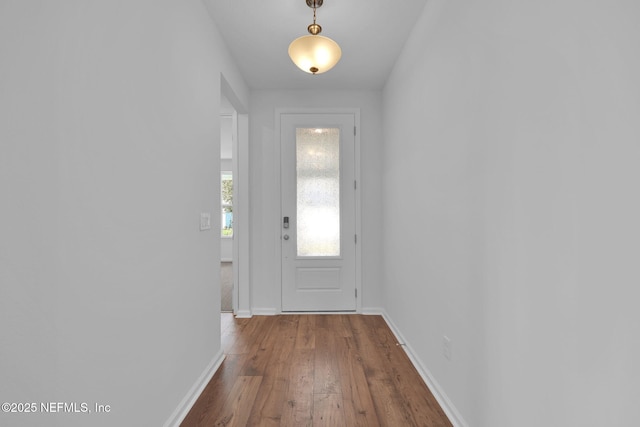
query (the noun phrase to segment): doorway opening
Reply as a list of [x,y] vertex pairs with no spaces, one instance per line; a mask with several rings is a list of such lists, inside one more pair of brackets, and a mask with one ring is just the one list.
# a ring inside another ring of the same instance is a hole
[[219,180],[220,196],[217,222],[220,226],[218,238],[220,245],[220,259],[214,261],[220,262],[220,281],[221,303],[220,310],[231,313],[237,317],[251,317],[249,286],[249,174],[248,169],[249,125],[247,109],[239,99],[223,75],[220,74],[220,110],[218,119],[220,123],[220,133]]
[[233,205],[233,185],[234,167],[233,156],[234,148],[234,127],[236,113],[227,98],[223,94],[221,103],[220,126],[220,192],[221,196],[220,205],[220,230],[221,246],[220,251],[221,312],[225,313],[234,312],[234,303],[233,298],[235,286],[234,264]]

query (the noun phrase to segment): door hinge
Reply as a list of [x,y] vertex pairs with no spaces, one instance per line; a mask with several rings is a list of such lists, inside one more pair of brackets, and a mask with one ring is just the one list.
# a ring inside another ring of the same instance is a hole
[[356,136],[356,126],[354,126],[354,136]]
[[354,190],[358,189],[357,188],[357,182],[358,181],[354,180]]
[[357,287],[355,290],[355,296],[357,299],[358,296]]
[[354,235],[354,243],[357,244],[357,235],[358,234]]

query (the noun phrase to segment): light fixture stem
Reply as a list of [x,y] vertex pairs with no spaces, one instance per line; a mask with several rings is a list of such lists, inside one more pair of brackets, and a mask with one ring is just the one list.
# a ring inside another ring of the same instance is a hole
[[317,35],[322,31],[322,27],[316,23],[316,11],[317,7],[321,6],[323,2],[316,0],[307,0],[307,4],[313,9],[313,24],[310,24],[307,28],[309,33],[313,35]]

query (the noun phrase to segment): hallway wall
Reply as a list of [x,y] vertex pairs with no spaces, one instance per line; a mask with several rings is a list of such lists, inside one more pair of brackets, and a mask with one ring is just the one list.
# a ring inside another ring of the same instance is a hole
[[224,75],[245,103],[249,94],[202,2],[106,1],[90,2],[64,0],[56,1],[1,1],[0,8],[0,315],[3,331],[0,340],[0,394],[3,402],[71,402],[110,405],[110,413],[0,414],[1,426],[68,426],[163,425],[220,350],[219,236],[215,231],[199,232],[199,213],[206,210],[218,219],[219,195],[219,139],[220,73]]
[[382,209],[381,189],[382,143],[381,91],[320,90],[292,91],[251,90],[250,128],[251,200],[251,265],[252,307],[260,312],[272,312],[280,307],[280,285],[275,278],[280,261],[274,258],[275,233],[279,230],[279,207],[275,205],[274,196],[280,190],[275,188],[274,145],[280,142],[274,137],[276,108],[361,108],[361,162],[362,180],[361,184],[363,217],[361,242],[363,248],[362,261],[362,297],[363,307],[381,307],[381,275],[382,237],[381,233]]
[[[640,380],[640,313],[637,309],[640,250],[640,203],[638,187],[640,180],[640,82],[640,30],[634,17],[640,16],[640,3],[625,1],[454,2],[429,0],[384,89],[384,297],[386,311],[468,425],[476,427],[593,426],[640,426],[637,385]],[[452,361],[443,356],[443,334],[452,339]],[[404,221],[389,227],[389,223],[400,211]]]

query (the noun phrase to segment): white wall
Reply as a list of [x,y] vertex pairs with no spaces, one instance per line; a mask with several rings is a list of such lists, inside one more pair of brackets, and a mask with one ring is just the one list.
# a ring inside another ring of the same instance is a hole
[[3,402],[86,402],[112,405],[110,414],[0,414],[0,424],[16,426],[45,425],[162,425],[220,350],[219,289],[219,238],[216,232],[199,232],[199,212],[217,212],[219,204],[219,113],[221,72],[246,103],[248,93],[201,1],[107,1],[93,2],[67,1],[2,1],[0,7],[0,320],[3,327],[0,345],[0,397]]
[[230,113],[229,115],[225,115],[220,117],[221,143],[221,147],[220,158],[223,160],[231,160],[233,156],[233,139],[232,132],[233,118]]
[[274,134],[276,108],[361,108],[361,147],[362,235],[359,241],[363,244],[362,263],[363,268],[362,285],[363,307],[381,307],[381,261],[382,251],[381,220],[382,200],[380,196],[382,155],[381,151],[382,135],[381,91],[282,91],[252,90],[250,115],[251,213],[251,269],[252,307],[261,311],[277,310],[280,306],[280,285],[275,278],[280,261],[274,258],[275,233],[280,229],[279,209],[273,197],[280,191],[275,186],[274,145],[279,143]]
[[[469,426],[640,426],[637,386],[640,379],[640,313],[636,307],[639,295],[640,183],[640,55],[640,31],[635,18],[640,15],[640,2],[622,1],[455,2],[431,0],[426,7],[384,89],[384,283],[386,311]],[[442,334],[453,339],[453,358],[450,363],[442,355]],[[403,218],[390,228],[391,217]]]

